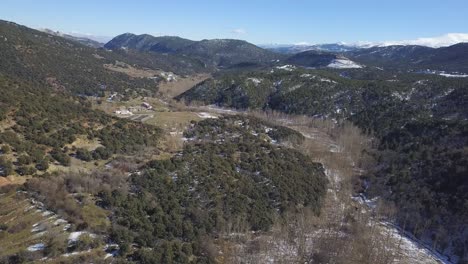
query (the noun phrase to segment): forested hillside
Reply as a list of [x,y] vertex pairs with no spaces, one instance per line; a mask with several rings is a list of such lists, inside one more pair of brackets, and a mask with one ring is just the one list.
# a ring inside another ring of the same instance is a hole
[[[141,174],[132,176],[131,188],[136,193],[124,193],[117,191],[102,194],[103,204],[115,212],[112,220],[114,224],[110,237],[122,245],[138,244],[143,247],[132,254],[131,258],[146,263],[168,262],[188,263],[194,254],[197,263],[212,263],[217,253],[210,251],[210,243],[213,243],[212,237],[234,232],[267,231],[287,211],[293,212],[300,207],[309,207],[318,215],[326,190],[326,180],[322,166],[312,162],[300,152],[269,143],[288,141],[299,143],[302,136],[294,131],[263,122],[256,119],[236,116],[217,119],[208,119],[193,125],[186,133],[188,143],[181,154],[168,160],[156,160],[148,162]],[[155,250],[146,250],[146,246]]]
[[[0,120],[2,126],[0,132],[0,142],[4,154],[9,154],[10,158],[0,157],[2,176],[15,174],[26,175],[34,174],[37,170],[46,171],[51,163],[58,163],[66,167],[71,163],[69,154],[83,159],[83,149],[70,149],[65,146],[72,143],[80,136],[93,140],[97,139],[101,142],[100,146],[91,152],[86,152],[90,160],[96,160],[107,159],[117,153],[129,153],[142,146],[156,145],[160,131],[153,127],[149,127],[139,123],[135,123],[124,120],[118,120],[98,111],[91,110],[90,104],[84,99],[73,97],[64,92],[56,92],[49,88],[37,83],[24,82],[16,79],[11,79],[0,75],[0,103],[1,107]],[[139,129],[139,133],[133,133],[134,129]]]
[[107,43],[105,47],[113,50],[128,49],[147,52],[155,54],[164,54],[179,55],[184,57],[202,61],[208,69],[238,67],[246,64],[250,64],[259,66],[273,64],[276,60],[284,58],[283,56],[261,48],[245,41],[232,39],[219,39],[194,41],[177,37],[166,36],[156,37],[147,34],[141,35],[135,35],[130,33],[126,33],[118,36]]
[[[308,208],[316,215],[320,214],[326,190],[327,182],[322,165],[311,161],[309,157],[286,146],[296,146],[304,141],[304,136],[296,131],[249,117],[239,116],[222,117],[191,123],[184,135],[186,142],[180,152],[158,156],[162,150],[163,130],[159,127],[112,116],[97,110],[93,104],[113,103],[113,99],[104,100],[100,97],[113,93],[124,94],[123,101],[143,95],[155,95],[160,78],[137,77],[115,71],[112,67],[142,70],[170,71],[172,66],[182,65],[177,56],[145,53],[122,49],[111,51],[94,49],[66,39],[30,29],[10,22],[1,22],[0,115],[0,173],[7,186],[1,188],[0,203],[12,205],[1,210],[0,218],[9,220],[0,226],[0,262],[15,263],[34,261],[44,257],[64,261],[73,254],[79,254],[79,261],[102,261],[110,245],[118,250],[112,256],[122,261],[130,260],[145,263],[214,263],[216,256],[212,249],[216,237],[233,232],[266,232],[287,213],[295,213],[298,208]],[[184,58],[183,62],[202,68],[196,59]],[[159,59],[164,57],[171,63],[167,64]],[[20,219],[18,223],[12,222],[15,217]],[[170,65],[161,69],[156,65]]]
[[[179,97],[187,102],[197,101],[208,104],[245,109],[271,109],[294,114],[303,114],[324,118],[347,119],[352,121],[364,130],[380,139],[380,144],[375,155],[379,165],[364,178],[363,190],[373,196],[384,196],[387,200],[395,203],[399,210],[398,222],[419,237],[434,239],[435,246],[441,248],[456,248],[457,254],[462,255],[466,252],[465,236],[461,235],[468,221],[467,208],[468,173],[467,158],[468,137],[467,104],[468,80],[461,78],[448,78],[423,75],[366,73],[356,71],[336,73],[295,69],[291,71],[273,69],[268,71],[252,72],[234,75],[222,75],[199,84]],[[350,79],[349,76],[356,76],[362,80]]]

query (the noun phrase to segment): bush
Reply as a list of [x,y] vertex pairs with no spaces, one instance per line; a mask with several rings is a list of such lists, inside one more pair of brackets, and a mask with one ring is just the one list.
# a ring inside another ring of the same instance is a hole
[[77,158],[84,161],[91,161],[93,158],[91,154],[88,150],[82,148],[78,148],[76,152],[76,158]]
[[51,156],[57,161],[64,166],[69,166],[70,164],[70,157],[64,153],[59,149],[55,149],[51,152]]
[[38,161],[36,165],[36,167],[38,170],[45,171],[49,168],[49,163],[48,159],[43,159],[39,161]]
[[18,157],[18,164],[21,165],[29,165],[32,161],[30,157],[31,156],[25,155],[27,154],[23,154]]
[[3,145],[1,148],[1,152],[2,152],[6,154],[10,153],[11,149],[8,145]]
[[17,167],[16,171],[19,175],[23,176],[24,175],[33,175],[38,170],[34,167],[30,166],[21,166]]

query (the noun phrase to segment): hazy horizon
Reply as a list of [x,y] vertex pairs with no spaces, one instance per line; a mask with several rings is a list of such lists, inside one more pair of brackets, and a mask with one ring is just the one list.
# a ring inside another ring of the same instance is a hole
[[209,1],[140,1],[136,3],[116,3],[112,1],[91,1],[67,2],[48,0],[39,2],[28,0],[6,0],[0,14],[0,18],[34,28],[46,28],[66,33],[70,33],[104,41],[123,33],[148,34],[156,36],[171,35],[195,40],[221,38],[241,39],[257,44],[307,44],[328,43],[387,42],[410,41],[421,38],[433,38],[452,33],[465,33],[468,40],[465,15],[468,11],[468,2],[456,0],[443,2],[439,1],[406,1],[378,2],[367,0],[349,2],[337,0],[317,3],[302,0],[293,2],[282,1],[236,1],[235,3],[224,1],[213,2]]

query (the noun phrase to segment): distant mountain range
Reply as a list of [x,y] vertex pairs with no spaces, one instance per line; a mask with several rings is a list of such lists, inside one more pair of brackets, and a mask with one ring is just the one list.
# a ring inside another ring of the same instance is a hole
[[320,68],[324,67],[333,68],[361,68],[362,66],[350,60],[346,56],[338,55],[333,53],[311,50],[298,53],[293,55],[286,60],[287,63],[299,66],[315,68]]
[[434,48],[419,46],[398,46],[376,47],[351,51],[345,54],[354,61],[368,65],[398,69],[417,70],[429,69],[434,70],[454,72],[461,72],[468,73],[468,43],[460,43],[448,47]]
[[368,42],[346,43],[342,42],[325,44],[315,44],[313,45],[304,43],[296,44],[277,44],[259,45],[262,47],[279,53],[288,54],[297,53],[310,50],[334,52],[346,52],[365,48],[395,46],[420,46],[436,48],[446,47],[461,43],[468,43],[468,34],[462,33],[450,33],[445,35],[429,38],[420,38],[412,40],[391,41],[375,42]]
[[97,41],[86,37],[76,36],[69,34],[63,33],[58,31],[54,31],[49,29],[39,29],[42,31],[49,34],[62,37],[67,39],[81,43],[87,46],[95,48],[99,48],[104,46],[104,43],[100,42]]
[[311,50],[317,51],[336,52],[344,52],[356,50],[361,48],[361,46],[342,44],[344,43],[331,43],[329,44],[321,44],[309,45],[305,44],[293,45],[260,45],[264,48],[278,53],[287,54],[293,54]]

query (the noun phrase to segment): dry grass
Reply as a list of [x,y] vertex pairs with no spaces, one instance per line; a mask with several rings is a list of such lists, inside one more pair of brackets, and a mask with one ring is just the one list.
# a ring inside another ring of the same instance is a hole
[[0,223],[4,224],[8,227],[8,231],[0,231],[0,256],[4,256],[17,253],[29,246],[41,242],[41,237],[38,236],[31,232],[32,225],[46,219],[46,217],[42,216],[41,212],[37,212],[35,208],[30,208],[31,204],[28,200],[17,196],[15,189],[2,195],[0,201]]
[[73,146],[77,148],[83,148],[89,151],[92,151],[101,146],[102,146],[99,141],[98,139],[93,139],[91,140],[86,137],[87,136],[82,135],[80,136],[78,136],[76,140],[72,143],[67,145],[67,147],[71,148]]
[[159,90],[164,97],[167,98],[173,98],[179,95],[188,90],[197,84],[211,77],[210,76],[209,74],[199,74],[197,75],[189,76],[184,78],[180,77],[176,81],[168,82],[163,82],[159,84]]
[[165,129],[169,131],[182,131],[192,120],[197,121],[203,119],[195,112],[182,111],[180,112],[157,112],[153,113],[154,117],[145,121],[145,123],[157,126]]
[[136,68],[132,66],[122,62],[118,62],[115,64],[104,64],[104,68],[108,69],[109,70],[126,74],[132,77],[139,78],[149,78],[153,77],[158,76],[162,73],[162,71],[156,70],[146,69],[142,69]]
[[0,187],[5,186],[11,184],[11,181],[8,179],[4,177],[0,177]]

